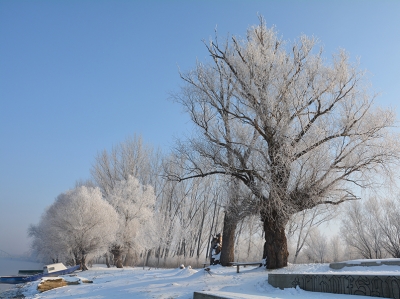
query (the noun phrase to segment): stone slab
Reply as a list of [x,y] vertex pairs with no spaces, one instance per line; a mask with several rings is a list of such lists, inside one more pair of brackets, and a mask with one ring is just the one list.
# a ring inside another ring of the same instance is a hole
[[194,292],[194,294],[193,299],[231,299],[226,297],[221,297],[216,295],[204,292]]
[[400,259],[381,259],[379,260],[375,260],[367,261],[369,260],[356,261],[358,260],[353,261],[349,261],[332,263],[329,266],[330,268],[335,269],[341,269],[345,267],[366,266],[370,267],[371,266],[391,265],[395,265],[400,266]]
[[298,286],[302,289],[308,291],[329,293],[355,295],[371,296],[389,298],[400,299],[400,276],[380,275],[360,275],[338,274],[288,274],[268,273],[268,281],[272,286],[282,288],[293,288]]
[[256,296],[247,294],[239,293],[226,292],[216,291],[214,292],[194,292],[194,294],[193,299],[256,299],[260,298],[260,295]]

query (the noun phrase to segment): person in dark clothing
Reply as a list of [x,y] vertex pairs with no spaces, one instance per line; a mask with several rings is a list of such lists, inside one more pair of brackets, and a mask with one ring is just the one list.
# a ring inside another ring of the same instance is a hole
[[220,263],[220,255],[222,247],[222,236],[219,232],[213,239],[211,243],[210,258],[210,263],[211,265],[215,265]]
[[213,236],[212,235],[212,239],[211,241],[209,253],[210,265],[213,265],[214,259],[213,260],[213,255],[214,247],[216,246],[217,242],[217,238]]

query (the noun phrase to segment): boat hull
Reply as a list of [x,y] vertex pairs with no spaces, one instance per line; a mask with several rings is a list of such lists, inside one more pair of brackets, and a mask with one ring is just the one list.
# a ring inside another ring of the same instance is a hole
[[44,277],[56,277],[60,275],[66,275],[74,272],[80,268],[80,266],[78,265],[66,269],[49,273],[41,273],[33,275],[25,276],[6,276],[0,277],[0,283],[7,284],[16,284],[29,282],[38,280]]

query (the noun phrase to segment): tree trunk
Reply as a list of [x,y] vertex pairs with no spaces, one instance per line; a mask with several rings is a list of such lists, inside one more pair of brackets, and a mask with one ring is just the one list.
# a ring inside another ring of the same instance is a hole
[[222,266],[228,266],[230,262],[234,262],[235,237],[235,233],[238,221],[232,217],[228,216],[228,212],[225,212],[224,220],[224,224],[222,238],[222,247],[220,259],[220,262]]
[[266,265],[267,269],[275,269],[282,268],[287,266],[289,253],[287,247],[287,241],[285,231],[285,226],[287,221],[278,221],[268,218],[264,220],[264,225],[265,239],[266,241],[264,247],[264,257],[266,257]]
[[207,213],[203,212],[201,223],[199,229],[197,241],[197,250],[196,254],[197,260],[200,256],[200,253],[202,232],[204,227],[204,222],[206,214]]
[[117,255],[119,256],[114,256],[114,263],[117,268],[123,268],[123,264],[122,262],[121,255]]
[[110,264],[108,254],[107,252],[105,255],[107,268],[110,268]]
[[[216,212],[217,206],[217,200],[215,200],[215,204],[214,209],[212,221],[210,230],[209,241],[213,234],[214,224]],[[211,254],[212,248],[210,248],[210,242],[207,242],[206,257],[206,261],[208,257],[211,261]]]
[[123,268],[122,259],[122,250],[121,246],[117,245],[115,247],[114,245],[112,249],[111,250],[112,255],[113,253],[114,261],[114,265],[118,268]]
[[145,249],[145,251],[143,255],[143,271],[145,269],[147,258],[147,249]]
[[123,266],[134,266],[136,258],[134,257],[136,257],[136,253],[134,251],[133,253],[130,247],[129,247],[124,260]]
[[88,269],[86,265],[86,257],[82,255],[81,259],[80,260],[80,269],[81,271],[85,271],[88,270]]

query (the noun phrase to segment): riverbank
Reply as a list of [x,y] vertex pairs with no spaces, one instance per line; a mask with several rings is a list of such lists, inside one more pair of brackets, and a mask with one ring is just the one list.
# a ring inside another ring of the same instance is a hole
[[[41,263],[34,262],[21,258],[0,258],[0,276],[2,276],[17,275],[19,270],[32,270],[43,269],[43,264]],[[15,287],[14,285],[2,284],[0,284],[0,294],[10,289]]]

